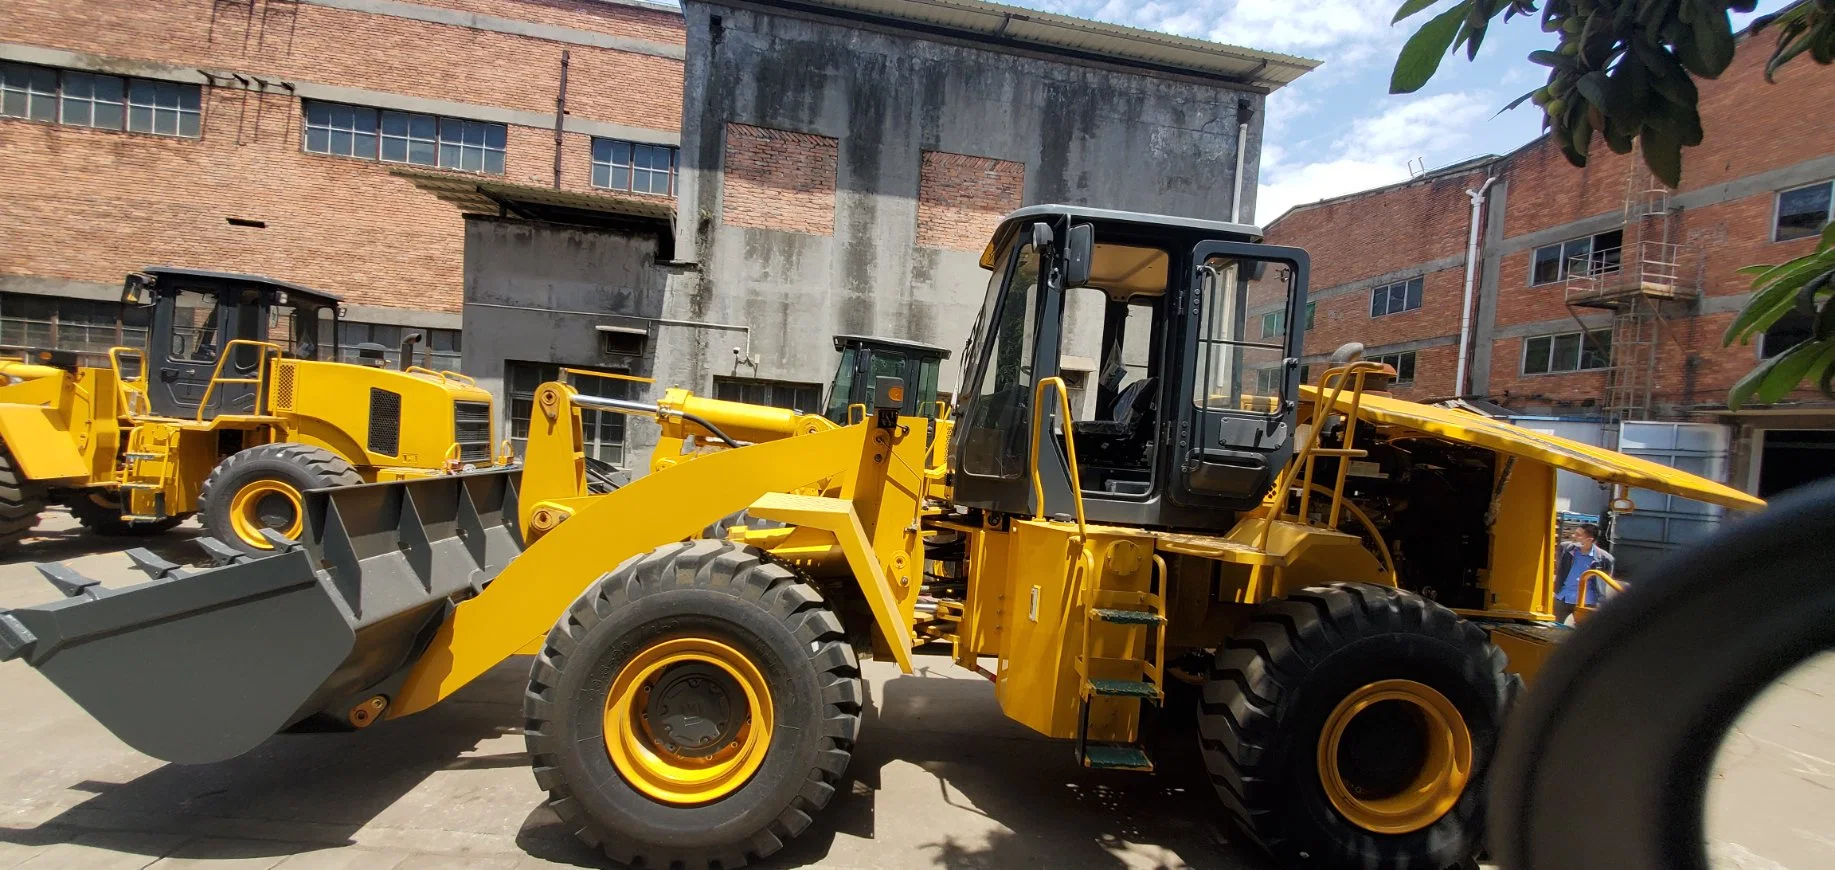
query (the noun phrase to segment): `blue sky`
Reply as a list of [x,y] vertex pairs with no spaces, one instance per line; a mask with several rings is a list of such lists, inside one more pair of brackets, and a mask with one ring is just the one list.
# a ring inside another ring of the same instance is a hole
[[[1391,96],[1386,90],[1395,55],[1414,29],[1454,1],[1447,0],[1395,27],[1389,23],[1400,0],[1006,0],[1027,7],[1208,40],[1324,60],[1321,66],[1270,96],[1255,220],[1267,224],[1291,206],[1391,183],[1409,178],[1409,162],[1431,169],[1487,153],[1506,153],[1540,133],[1540,114],[1531,104],[1497,115],[1507,102],[1544,82],[1544,71],[1524,59],[1531,50],[1553,47],[1553,36],[1540,31],[1539,20],[1519,18],[1491,29],[1476,62],[1447,57],[1433,81],[1417,95]],[[1758,5],[1760,14],[1785,6],[1789,0],[1766,0]],[[1737,16],[1736,27],[1751,17]]]

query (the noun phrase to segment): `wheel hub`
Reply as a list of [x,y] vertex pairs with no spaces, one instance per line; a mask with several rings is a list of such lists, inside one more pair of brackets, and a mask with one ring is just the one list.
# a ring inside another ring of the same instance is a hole
[[256,480],[235,493],[230,507],[231,525],[237,537],[248,545],[262,549],[270,549],[270,545],[262,534],[263,529],[273,530],[288,538],[297,539],[303,530],[303,496],[297,488],[281,480]]
[[674,805],[695,805],[719,800],[742,788],[761,765],[773,737],[774,709],[770,690],[759,667],[741,651],[721,641],[703,637],[679,637],[655,642],[636,653],[619,669],[606,695],[603,736],[606,751],[619,775],[634,789],[657,802]]
[[745,700],[742,691],[729,675],[710,664],[691,662],[671,666],[659,674],[653,684],[644,686],[649,699],[644,716],[650,733],[660,741],[665,750],[681,756],[700,758],[709,756],[731,743],[744,721]]
[[1345,697],[1328,716],[1319,738],[1317,763],[1322,786],[1335,808],[1350,822],[1369,831],[1387,834],[1409,833],[1432,825],[1455,806],[1471,776],[1473,751],[1470,733],[1458,709],[1438,690],[1413,680],[1384,680],[1365,685]]

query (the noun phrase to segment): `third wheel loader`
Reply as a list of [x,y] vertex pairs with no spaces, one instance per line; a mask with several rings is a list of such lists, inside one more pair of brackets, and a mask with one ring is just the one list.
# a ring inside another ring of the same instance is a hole
[[[1299,383],[1300,334],[1263,338],[1250,313],[1278,309],[1295,325],[1306,302],[1308,257],[1298,249],[1260,244],[1254,227],[1068,206],[1034,206],[1006,216],[982,255],[989,277],[951,417],[911,414],[905,378],[877,375],[857,422],[669,392],[654,405],[584,396],[557,382],[538,389],[523,467],[311,492],[302,540],[271,556],[196,570],[134,553],[149,582],[107,589],[60,566],[43,566],[65,600],[0,613],[0,657],[26,660],[134,748],[174,762],[209,762],[247,752],[279,732],[362,727],[429,708],[511,655],[532,655],[522,721],[535,777],[564,823],[615,861],[640,867],[735,868],[772,853],[811,826],[843,783],[868,700],[859,671],[860,650],[912,672],[915,648],[945,642],[955,663],[985,675],[1005,715],[1063,744],[1069,765],[1151,771],[1144,708],[1162,704],[1174,679],[1199,685],[1198,734],[1219,802],[1191,802],[1191,811],[1230,818],[1288,867],[1444,868],[1472,857],[1483,839],[1485,786],[1506,708],[1565,629],[1551,624],[1557,470],[1611,483],[1628,502],[1647,490],[1743,509],[1763,506],[1745,493],[1649,462],[1387,394],[1394,371],[1345,348],[1314,384]],[[580,433],[582,408],[649,416],[665,429],[648,474],[606,495],[588,492]],[[708,523],[741,509],[780,525],[702,537]],[[1074,390],[1059,370],[1068,355],[1096,359],[1094,380]]]

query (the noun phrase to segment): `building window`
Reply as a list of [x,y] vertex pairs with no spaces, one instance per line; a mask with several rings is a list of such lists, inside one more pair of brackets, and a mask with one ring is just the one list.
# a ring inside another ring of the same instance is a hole
[[[594,370],[609,375],[623,375],[620,371],[569,366],[564,374],[558,364],[506,361],[504,379],[510,407],[509,423],[512,448],[518,456],[522,456],[528,440],[530,415],[534,412],[534,396],[541,383],[562,380],[582,395],[629,400],[634,382],[620,377],[601,377],[585,373]],[[625,416],[619,413],[581,408],[583,447],[587,456],[622,467],[625,449]]]
[[1268,338],[1285,336],[1285,309],[1280,309],[1266,313],[1261,316],[1261,338]]
[[592,185],[598,188],[662,195],[673,195],[678,159],[678,149],[672,146],[638,143],[621,140],[595,137],[592,141]]
[[195,138],[201,134],[201,85],[99,74],[0,61],[0,116],[93,128]]
[[1403,385],[1412,384],[1415,379],[1416,352],[1411,351],[1398,353],[1378,355],[1369,359],[1374,362],[1392,367],[1397,373],[1394,383]]
[[1370,312],[1372,318],[1419,309],[1422,304],[1424,277],[1418,277],[1372,288]]
[[1832,203],[1835,199],[1835,180],[1783,191],[1778,194],[1774,233],[1775,241],[1786,241],[1817,235],[1831,219]]
[[1623,237],[1622,229],[1540,247],[1534,250],[1530,284],[1537,285],[1551,283],[1577,276],[1582,277],[1616,271],[1620,266]]
[[1311,384],[1312,367],[1310,364],[1300,365],[1299,375],[1301,384]]
[[1259,394],[1280,395],[1284,388],[1284,382],[1285,366],[1263,368],[1256,371],[1256,389]]
[[714,395],[715,399],[790,409],[807,413],[820,413],[823,385],[813,383],[719,376],[714,377]]
[[1315,326],[1316,302],[1308,302],[1305,307],[1304,328],[1307,332],[1313,330]]
[[360,362],[359,344],[377,344],[384,348],[383,353],[389,368],[401,368],[400,352],[401,340],[410,333],[420,333],[423,340],[414,346],[412,364],[439,370],[459,370],[462,354],[461,332],[454,329],[426,328],[341,321],[339,325],[339,353],[342,362]]
[[1779,355],[1800,343],[1813,337],[1814,318],[1800,311],[1793,309],[1781,317],[1765,330],[1760,341],[1760,359],[1768,359]]
[[306,100],[303,105],[305,118],[303,150],[313,153],[499,175],[504,173],[507,127],[503,124]]
[[1609,365],[1611,337],[1610,330],[1593,330],[1586,333],[1573,332],[1527,338],[1524,343],[1523,374],[1557,373],[1603,369]]
[[0,292],[0,353],[29,349],[54,349],[76,351],[83,366],[106,367],[108,349],[117,346],[145,349],[150,307],[124,306],[118,303]]

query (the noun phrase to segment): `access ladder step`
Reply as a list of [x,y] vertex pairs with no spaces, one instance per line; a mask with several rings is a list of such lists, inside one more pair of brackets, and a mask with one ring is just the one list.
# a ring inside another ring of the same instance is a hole
[[1142,625],[1157,625],[1165,622],[1164,617],[1149,611],[1107,608],[1092,608],[1090,612],[1091,618],[1103,622],[1117,624]]
[[1095,769],[1111,769],[1141,771],[1153,771],[1153,763],[1147,754],[1139,747],[1123,745],[1090,745],[1085,747],[1083,760],[1084,766]]
[[1093,694],[1103,696],[1154,699],[1160,697],[1160,689],[1151,682],[1140,680],[1102,679],[1089,679],[1088,684]]

